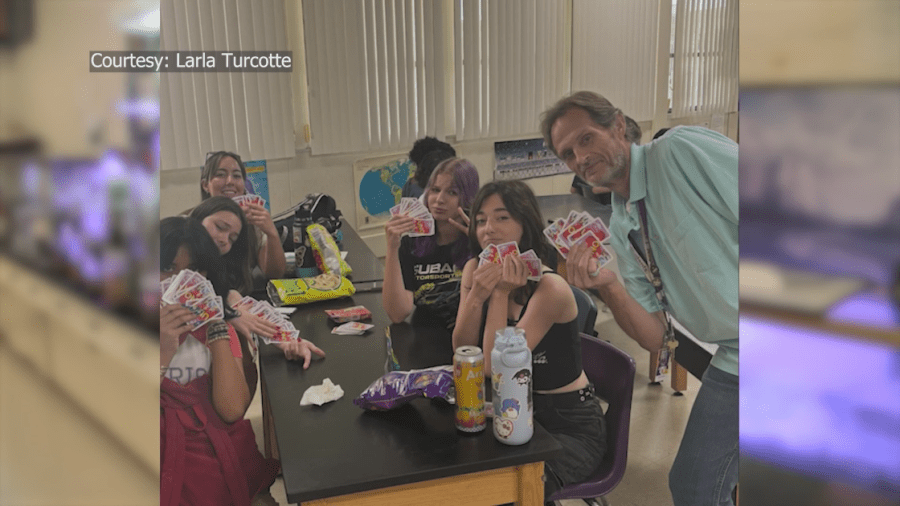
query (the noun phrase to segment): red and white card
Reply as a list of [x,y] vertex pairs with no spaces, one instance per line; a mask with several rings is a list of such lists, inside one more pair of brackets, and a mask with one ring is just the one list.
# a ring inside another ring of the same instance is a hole
[[366,324],[356,321],[351,321],[337,326],[332,329],[331,333],[341,335],[361,335],[375,326],[371,324]]
[[266,301],[255,301],[253,305],[248,309],[250,313],[263,319],[275,325],[276,329],[275,335],[271,338],[267,338],[263,336],[258,337],[268,344],[283,342],[299,341],[299,333],[288,319],[276,311],[274,307]]
[[258,195],[252,194],[245,194],[232,197],[233,200],[240,205],[250,204],[254,204],[259,205],[265,207],[266,203],[265,199]]
[[224,315],[223,302],[221,297],[217,296],[212,285],[205,277],[189,269],[185,269],[175,276],[161,282],[161,305],[172,304],[179,304],[191,310],[197,317],[189,322],[192,331],[198,329],[211,319],[221,319]]
[[595,218],[586,212],[579,212],[572,210],[566,219],[558,219],[543,230],[544,234],[557,250],[563,258],[567,258],[570,248],[574,245],[585,240],[589,233],[592,238],[589,242],[595,255],[601,263],[607,263],[612,257],[611,252],[598,243],[608,243],[610,236],[608,229],[600,218]]
[[542,264],[539,258],[533,250],[530,249],[519,255],[525,263],[528,270],[528,280],[539,281],[542,275]]
[[592,252],[593,256],[601,267],[609,262],[612,258],[611,253],[604,247],[599,239],[592,232],[588,231],[576,242],[576,244],[583,243],[587,244]]
[[533,250],[530,249],[525,252],[520,252],[516,242],[509,242],[498,245],[490,244],[479,254],[479,266],[486,262],[493,263],[502,264],[505,257],[514,254],[520,257],[524,262],[528,271],[528,279],[536,281],[540,279],[542,272],[541,261]]
[[435,232],[435,223],[431,213],[420,200],[414,198],[402,197],[400,203],[390,209],[391,216],[406,216],[414,218],[414,230],[408,233],[409,237],[432,236]]

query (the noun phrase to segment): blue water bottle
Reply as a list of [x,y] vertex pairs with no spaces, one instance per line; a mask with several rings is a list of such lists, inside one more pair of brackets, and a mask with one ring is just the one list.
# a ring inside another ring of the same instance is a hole
[[491,356],[492,392],[492,402],[494,407],[493,430],[495,438],[502,443],[512,445],[520,445],[529,441],[533,434],[532,371],[532,355],[525,338],[524,330],[512,327],[497,331]]

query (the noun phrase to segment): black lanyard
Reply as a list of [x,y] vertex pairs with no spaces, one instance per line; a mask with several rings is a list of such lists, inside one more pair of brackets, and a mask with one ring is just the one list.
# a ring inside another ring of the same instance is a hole
[[675,337],[670,315],[668,310],[669,306],[666,298],[661,279],[659,275],[659,270],[654,259],[649,238],[648,224],[645,203],[643,198],[637,202],[641,223],[641,232],[644,249],[646,256],[646,261],[638,252],[636,247],[632,246],[632,251],[638,261],[648,280],[654,288],[658,300],[663,309],[666,323],[666,336],[664,345],[674,350],[678,343]]

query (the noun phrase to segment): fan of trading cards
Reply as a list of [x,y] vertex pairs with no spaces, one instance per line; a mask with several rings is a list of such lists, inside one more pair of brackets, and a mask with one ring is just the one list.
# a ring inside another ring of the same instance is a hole
[[434,219],[431,213],[419,199],[405,197],[400,199],[400,203],[390,209],[391,216],[408,216],[414,218],[414,230],[408,233],[409,237],[429,236],[434,235],[435,227]]
[[212,319],[221,319],[224,315],[222,298],[217,296],[211,283],[203,275],[188,269],[184,269],[176,276],[165,279],[161,283],[161,305],[170,304],[180,304],[188,308],[197,316],[189,322],[192,331],[201,327],[208,321]]
[[267,301],[259,301],[249,296],[245,296],[237,303],[237,307],[244,306],[250,303],[250,307],[246,311],[273,324],[276,328],[276,331],[272,338],[267,338],[261,335],[258,337],[268,344],[288,342],[300,340],[299,333],[290,321],[281,314]]
[[608,243],[610,234],[607,228],[599,218],[595,218],[586,212],[579,212],[572,210],[566,219],[560,218],[543,230],[545,235],[556,248],[563,258],[567,257],[570,249],[573,245],[583,242],[587,243],[601,267],[612,259],[611,250],[604,247],[602,243]]
[[524,253],[520,253],[516,242],[508,242],[499,245],[489,244],[479,255],[479,266],[485,263],[493,263],[502,264],[504,259],[509,255],[514,254],[520,257],[525,263],[528,273],[527,279],[536,281],[540,280],[541,274],[541,261],[531,248]]
[[245,194],[232,197],[233,200],[240,205],[249,204],[254,204],[259,205],[265,207],[266,203],[265,199],[260,196],[253,194]]

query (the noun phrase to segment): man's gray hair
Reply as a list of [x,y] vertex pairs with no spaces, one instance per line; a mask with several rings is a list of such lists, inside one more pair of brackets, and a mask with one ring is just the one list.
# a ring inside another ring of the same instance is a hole
[[554,146],[550,135],[553,124],[573,107],[578,107],[586,111],[595,123],[605,128],[612,128],[618,115],[624,116],[621,110],[612,105],[610,101],[596,93],[588,91],[580,91],[562,98],[541,115],[541,131],[548,147],[555,155],[559,156]]

